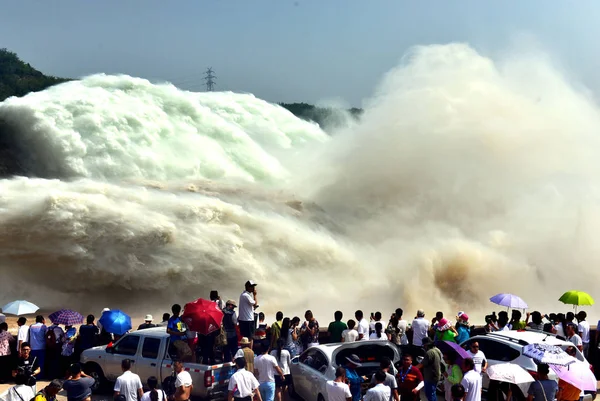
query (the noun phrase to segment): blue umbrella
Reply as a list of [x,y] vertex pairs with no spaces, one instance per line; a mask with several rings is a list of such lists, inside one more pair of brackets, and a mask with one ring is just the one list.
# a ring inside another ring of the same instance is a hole
[[521,309],[527,309],[528,305],[519,297],[515,295],[501,293],[503,294],[498,294],[489,299],[490,301],[498,305],[508,307],[506,308]]
[[123,312],[119,310],[111,310],[103,313],[101,318],[100,318],[99,322],[106,331],[113,334],[122,335],[132,329],[131,319],[128,315]]
[[23,300],[18,300],[9,303],[3,306],[2,309],[3,313],[8,314],[14,315],[18,316],[23,315],[35,313],[39,308],[38,306],[30,302]]

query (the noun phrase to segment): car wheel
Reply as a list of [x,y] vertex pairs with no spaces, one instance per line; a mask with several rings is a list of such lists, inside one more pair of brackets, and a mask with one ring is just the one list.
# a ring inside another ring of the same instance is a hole
[[92,377],[95,381],[94,385],[91,388],[92,392],[97,393],[102,391],[106,386],[107,382],[101,367],[94,363],[90,363],[85,365],[83,370],[88,376]]

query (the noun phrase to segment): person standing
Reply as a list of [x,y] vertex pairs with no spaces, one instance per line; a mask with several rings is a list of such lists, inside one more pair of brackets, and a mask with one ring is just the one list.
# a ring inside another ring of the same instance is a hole
[[319,346],[319,324],[311,311],[308,309],[305,313],[305,318],[306,320],[303,324],[300,329],[300,337],[302,340],[304,350],[314,346]]
[[374,327],[374,332],[370,334],[369,339],[370,340],[388,340],[387,335],[383,332],[383,328],[381,322],[377,322]]
[[[391,359],[387,357],[383,357],[380,363],[380,369],[384,372],[386,377],[382,384],[390,388],[390,396],[388,401],[399,401],[398,387],[396,379],[389,371],[392,365]],[[374,373],[371,379],[371,386],[375,386],[377,383],[377,379]]]
[[529,386],[527,401],[539,401],[554,400],[558,391],[558,383],[554,380],[548,379],[549,367],[547,364],[539,364],[537,369],[538,375],[538,379]]
[[167,401],[166,393],[162,390],[159,391],[159,386],[158,379],[154,376],[150,376],[147,380],[147,385],[150,391],[145,392],[142,397],[140,401]]
[[463,375],[461,367],[455,363],[456,359],[456,353],[452,352],[453,353],[443,353],[443,360],[446,365],[446,368],[443,374],[444,378],[445,400],[448,401],[453,401],[451,391],[452,386],[456,385],[461,383]]
[[236,328],[238,323],[236,311],[237,305],[234,300],[227,300],[225,307],[223,310],[223,318],[222,323],[224,332],[225,332],[227,340],[224,351],[224,362],[231,362],[238,349],[238,340]]
[[27,319],[24,317],[20,317],[17,321],[18,328],[17,341],[17,352],[20,352],[21,347],[22,343],[30,341],[29,340],[29,327],[30,326],[26,325]]
[[98,327],[95,323],[95,316],[90,314],[86,318],[86,324],[80,326],[79,331],[79,336],[77,344],[77,355],[81,355],[82,352],[95,346],[97,342],[100,331]]
[[577,325],[573,323],[568,323],[566,327],[566,332],[567,338],[566,336],[567,341],[572,342],[575,347],[579,349],[579,351],[583,352],[583,345],[582,338],[576,333]]
[[589,353],[590,337],[590,326],[586,319],[587,315],[585,311],[580,311],[577,315],[578,324],[577,331],[582,340],[583,348],[583,355],[587,358]]
[[284,316],[282,311],[278,311],[276,314],[276,320],[271,327],[271,348],[276,348],[277,342],[281,335],[281,330]]
[[163,313],[162,320],[161,322],[156,325],[159,327],[167,327],[168,323],[168,322],[170,318],[171,317],[169,313]]
[[470,349],[466,351],[474,362],[475,366],[475,371],[481,375],[487,371],[487,367],[488,365],[485,354],[479,348],[479,344],[476,340],[470,345]]
[[92,389],[96,381],[82,372],[80,363],[74,363],[69,368],[69,377],[63,384],[63,388],[66,392],[68,401],[91,401]]
[[347,329],[342,332],[342,342],[354,342],[358,340],[359,336],[358,332],[355,329],[356,323],[354,320],[350,319],[347,324],[348,329]]
[[461,382],[461,384],[464,388],[465,392],[465,401],[481,401],[482,389],[482,383],[481,376],[475,369],[476,365],[472,358],[466,358],[463,363],[464,365],[463,370],[465,373]]
[[371,316],[371,320],[369,324],[369,331],[371,335],[375,330],[375,324],[380,323],[384,329],[387,327],[387,322],[383,321],[382,318],[382,313],[378,311]]
[[233,359],[244,358],[246,362],[245,363],[246,369],[250,372],[254,373],[254,365],[255,355],[252,349],[250,348],[251,342],[247,337],[243,337],[240,342],[241,347],[237,352]]
[[278,363],[278,364],[284,375],[283,379],[280,378],[280,376],[275,376],[276,394],[276,401],[282,401],[283,394],[285,393],[291,377],[290,364],[291,366],[291,357],[290,352],[284,349],[285,345],[285,340],[281,338],[277,340],[277,348],[271,351],[271,355],[275,357]]
[[138,328],[138,330],[143,330],[145,329],[157,327],[156,325],[152,323],[153,321],[153,316],[149,314],[148,314],[145,316],[144,323],[139,325]]
[[282,381],[284,381],[285,377],[283,372],[279,366],[277,360],[274,356],[268,354],[268,347],[260,343],[257,348],[259,355],[255,357],[254,364],[255,370],[259,383],[259,390],[263,401],[274,401],[275,395],[275,372],[279,375]]
[[[45,324],[45,320],[43,316],[39,315],[36,318],[36,323],[30,326],[29,331],[29,341],[31,348],[31,356],[36,359],[40,367],[45,367],[46,353],[46,337],[47,327]],[[43,380],[45,373],[43,370],[40,374],[39,378]]]
[[174,371],[176,375],[175,387],[176,389],[175,393],[173,397],[173,401],[186,401],[190,400],[193,387],[193,382],[190,373],[184,370],[183,362],[180,360],[176,360],[173,364]]
[[342,367],[337,367],[335,375],[336,375],[335,379],[326,383],[326,388],[329,401],[352,401],[352,395],[349,386],[345,383],[346,379],[346,370]]
[[256,328],[255,325],[255,318],[254,313],[255,309],[259,307],[257,297],[257,292],[256,288],[257,284],[254,281],[250,280],[245,283],[245,291],[240,295],[239,304],[239,314],[238,318],[241,335],[249,339],[250,341],[250,348],[253,348],[253,340]]
[[181,307],[178,303],[172,306],[172,315],[168,322],[166,331],[170,336],[170,345],[169,354],[177,356],[177,359],[181,360],[190,361],[192,358],[192,352],[187,342],[186,343],[187,337],[184,324],[180,317]]
[[400,344],[401,345],[407,345],[409,344],[408,339],[406,333],[408,329],[408,323],[407,321],[403,319],[403,309],[401,308],[397,308],[395,312],[395,316],[398,322],[397,327],[398,329],[397,334],[399,338]]
[[401,401],[417,401],[420,399],[419,392],[424,386],[424,382],[422,374],[420,370],[413,366],[413,357],[409,354],[402,355],[402,364],[398,372],[397,377],[398,390]]
[[237,367],[237,371],[231,376],[228,386],[228,401],[263,401],[259,390],[259,383],[254,374],[246,370],[246,362],[244,358],[237,358],[235,361]]
[[355,317],[357,321],[357,331],[359,335],[358,340],[361,341],[365,341],[369,339],[369,323],[364,317],[362,310],[357,310],[355,313]]
[[416,347],[423,347],[423,340],[428,336],[428,332],[430,328],[430,323],[425,317],[425,312],[422,310],[417,310],[417,317],[413,320],[411,329],[413,332],[413,339],[412,344]]
[[342,342],[342,333],[348,329],[346,323],[342,322],[343,314],[341,311],[336,311],[334,314],[334,321],[329,324],[328,328],[329,342],[334,343]]
[[386,374],[383,370],[379,370],[374,374],[374,378],[376,382],[376,385],[368,390],[363,399],[365,401],[389,401],[391,397],[391,391],[390,387],[386,386],[384,383],[386,379]]
[[352,397],[352,401],[359,401],[361,398],[362,384],[364,381],[363,377],[360,376],[356,370],[357,368],[362,366],[360,359],[357,355],[353,354],[346,358],[345,371],[346,381],[348,382],[350,390]]
[[221,298],[217,290],[211,290],[209,297],[211,301],[216,303],[219,310],[221,310],[225,307]]
[[8,325],[5,321],[0,324],[0,384],[2,384],[9,379],[11,375],[10,371],[13,364],[12,362],[11,345],[10,343],[14,341],[13,337],[8,331]]
[[423,360],[420,366],[423,370],[424,388],[428,401],[437,401],[436,388],[441,376],[441,365],[442,355],[440,351],[429,337],[425,337],[422,341],[422,345],[426,352]]
[[455,339],[458,344],[462,343],[470,338],[471,334],[469,322],[469,317],[465,312],[460,311],[457,316],[457,320],[455,328],[458,335]]
[[48,327],[45,340],[46,342],[46,378],[55,379],[60,377],[64,377],[65,371],[60,372],[60,363],[62,347],[65,334],[63,329],[58,325],[52,322],[52,325]]
[[120,394],[124,395],[127,401],[140,401],[143,395],[143,386],[139,376],[131,371],[131,367],[132,361],[129,359],[124,359],[121,363],[121,367],[123,374],[117,378],[114,388],[114,397],[116,397]]

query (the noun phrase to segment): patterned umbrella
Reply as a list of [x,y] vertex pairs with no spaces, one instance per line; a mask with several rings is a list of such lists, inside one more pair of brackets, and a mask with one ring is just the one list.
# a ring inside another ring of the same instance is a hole
[[596,391],[597,383],[596,379],[588,364],[580,361],[565,366],[558,366],[551,364],[550,367],[557,375],[561,379],[571,384],[578,389],[582,391]]
[[62,309],[49,315],[49,318],[51,322],[58,325],[59,324],[71,326],[77,324],[82,324],[84,320],[84,316],[75,311],[66,309]]
[[543,343],[537,343],[533,344],[529,344],[523,348],[523,355],[530,357],[539,363],[551,364],[555,365],[566,366],[575,362],[576,362],[576,359],[569,355],[563,350],[560,347]]
[[23,300],[18,300],[9,303],[3,306],[2,309],[3,313],[8,314],[14,315],[18,316],[23,315],[35,313],[39,308],[38,306],[30,302]]
[[487,373],[490,379],[508,383],[519,384],[530,383],[535,381],[533,377],[524,369],[518,365],[510,363],[502,363],[489,366],[487,370]]
[[508,307],[506,308],[521,309],[527,309],[528,305],[519,297],[512,294],[502,293],[494,296],[490,298],[490,301],[498,305]]

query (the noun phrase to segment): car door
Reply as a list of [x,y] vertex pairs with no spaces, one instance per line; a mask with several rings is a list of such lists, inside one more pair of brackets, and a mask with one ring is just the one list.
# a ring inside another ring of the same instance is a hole
[[309,394],[312,394],[304,401],[317,401],[319,393],[327,400],[326,387],[326,376],[329,366],[329,359],[323,352],[317,349],[311,364],[309,367],[311,370],[309,377]]
[[161,345],[167,339],[158,337],[151,337],[149,336],[142,338],[141,351],[136,360],[136,372],[144,383],[149,377],[154,376],[159,377],[159,370],[161,359],[159,356]]
[[297,367],[298,367],[299,373],[293,375],[294,386],[297,394],[306,401],[311,401],[313,397],[311,395],[311,383],[313,371],[311,366],[318,350],[315,348],[311,348],[300,355]]
[[132,370],[134,373],[137,369],[135,364],[139,347],[140,347],[140,336],[135,334],[128,334],[123,337],[112,347],[107,349],[106,363],[104,371],[105,376],[108,380],[113,381],[122,374],[121,365],[122,360],[129,359],[133,361]]
[[[508,344],[490,339],[480,338],[475,339],[470,341],[478,341],[480,349],[484,354],[489,367],[496,364],[511,362],[520,356],[520,352]],[[489,386],[489,378],[487,374],[482,375],[483,380],[482,385],[486,390]]]

